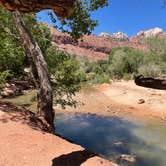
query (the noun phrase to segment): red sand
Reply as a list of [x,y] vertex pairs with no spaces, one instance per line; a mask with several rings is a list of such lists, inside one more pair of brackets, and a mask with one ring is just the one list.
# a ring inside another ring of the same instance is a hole
[[26,111],[20,109],[18,112],[16,107],[0,102],[0,155],[0,165],[3,166],[63,166],[77,166],[81,165],[82,166],[118,166],[100,157],[93,153],[86,150],[82,147],[78,145],[73,144],[59,137],[45,132],[41,130],[42,124],[29,113],[25,112]]

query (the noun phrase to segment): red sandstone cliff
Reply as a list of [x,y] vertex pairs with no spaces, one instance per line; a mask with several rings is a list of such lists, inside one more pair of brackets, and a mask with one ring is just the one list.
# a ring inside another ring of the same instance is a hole
[[[109,54],[113,48],[118,47],[123,47],[127,46],[143,50],[147,50],[146,46],[141,44],[140,39],[143,37],[159,37],[164,35],[165,37],[165,33],[159,28],[155,28],[150,30],[145,31],[141,31],[134,36],[127,40],[125,35],[125,40],[119,40],[111,39],[112,35],[110,35],[111,37],[102,33],[103,35],[98,36],[94,35],[86,35],[76,43],[73,42],[71,37],[68,34],[60,32],[53,27],[49,26],[48,26],[51,32],[52,40],[52,44],[56,46],[57,46],[58,49],[66,52],[80,57],[85,56],[92,60],[107,59]],[[114,33],[116,38],[116,34],[124,36],[119,31],[118,33]],[[119,39],[119,35],[118,38]]]

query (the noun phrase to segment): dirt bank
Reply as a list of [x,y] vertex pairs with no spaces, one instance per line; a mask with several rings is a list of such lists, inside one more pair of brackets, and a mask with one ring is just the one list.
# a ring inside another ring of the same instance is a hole
[[[94,113],[102,115],[117,116],[123,117],[140,118],[153,118],[165,121],[166,119],[166,91],[162,90],[157,90],[138,86],[132,81],[122,81],[118,82],[115,82],[111,84],[104,84],[95,86],[92,88],[88,88],[83,90],[79,93],[76,95],[75,99],[79,101],[79,105],[76,109],[68,107],[67,107],[66,111],[73,111],[87,113]],[[58,109],[62,111],[59,107]]]
[[35,118],[33,114],[23,109],[19,109],[15,107],[11,104],[0,102],[0,155],[0,165],[3,166],[63,166],[80,166],[78,165],[85,166],[116,166],[116,165],[102,158],[91,152],[86,150],[82,147],[71,143],[57,136],[55,136],[43,131],[46,130],[46,126],[43,126],[42,122]]

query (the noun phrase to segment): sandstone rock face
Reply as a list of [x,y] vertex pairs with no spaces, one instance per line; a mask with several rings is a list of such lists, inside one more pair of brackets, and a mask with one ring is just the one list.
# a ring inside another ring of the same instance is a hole
[[101,32],[99,36],[101,37],[105,37],[111,39],[111,40],[124,41],[128,41],[129,39],[127,35],[128,34],[122,33],[124,32],[119,32],[110,34],[103,32]]
[[4,0],[0,0],[0,8],[5,8],[6,10],[13,11],[18,11],[24,13],[37,12],[44,9],[50,9],[54,10],[54,11],[58,17],[63,18],[68,17],[72,12],[74,4],[76,0],[62,0],[64,1],[48,0],[50,1],[46,0],[39,1],[33,0],[20,0],[14,1]]
[[130,38],[130,41],[133,42],[138,42],[142,39],[147,38],[161,38],[166,37],[166,34],[163,30],[163,29],[157,27],[152,29],[147,30],[143,30],[139,32],[135,35]]
[[124,41],[128,41],[129,39],[127,35],[128,34],[126,34],[122,32],[116,32],[118,33],[114,33],[110,34],[110,38],[114,40]]
[[57,47],[60,50],[70,54],[75,55],[78,57],[86,57],[90,59],[90,60],[94,60],[107,59],[112,49],[116,47],[123,47],[127,46],[140,49],[142,50],[146,49],[145,46],[142,45],[137,42],[131,42],[125,34],[120,32],[121,33],[116,33],[112,34],[113,40],[110,36],[112,35],[102,32],[99,36],[93,35],[86,35],[81,38],[78,42],[79,43],[74,43],[72,39],[69,35],[70,34],[60,32],[56,29],[55,28],[48,25],[47,25],[51,32],[52,40],[52,45]]
[[161,34],[165,34],[164,33],[163,29],[157,27],[155,28],[143,31],[138,32],[137,35],[139,37],[150,38],[157,37]]
[[52,45],[57,47],[60,50],[78,57],[86,57],[92,60],[108,59],[108,57],[112,49],[116,47],[123,47],[127,46],[145,51],[147,51],[148,47],[140,42],[140,39],[151,36],[152,37],[157,37],[166,36],[162,29],[158,28],[150,29],[152,30],[142,31],[138,33],[134,36],[129,39],[127,35],[126,34],[121,32],[110,34],[103,32],[98,36],[94,35],[86,35],[81,38],[78,42],[79,43],[74,43],[72,39],[69,34],[65,33],[63,33],[52,27],[46,24],[45,24],[50,30],[51,31],[52,41]]
[[101,37],[105,37],[110,38],[110,34],[108,33],[102,32],[98,35]]

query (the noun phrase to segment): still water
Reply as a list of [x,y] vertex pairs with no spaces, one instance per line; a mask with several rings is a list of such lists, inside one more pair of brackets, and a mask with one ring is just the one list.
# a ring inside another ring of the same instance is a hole
[[[76,114],[57,114],[56,123],[56,132],[62,136],[73,141],[73,142],[78,144],[103,156],[108,159],[112,159],[113,160],[121,165],[134,166],[166,166],[166,122],[162,122],[144,121],[135,121],[123,119],[116,117],[106,117],[98,116],[94,114]],[[135,156],[135,162],[125,162],[118,159],[122,154]]]

